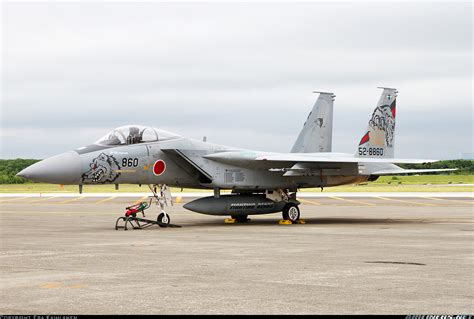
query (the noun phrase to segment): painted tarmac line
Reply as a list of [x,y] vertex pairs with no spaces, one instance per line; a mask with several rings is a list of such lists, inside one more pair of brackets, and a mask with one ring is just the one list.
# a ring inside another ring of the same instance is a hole
[[[64,217],[70,217],[78,214],[71,213],[70,211],[36,211],[34,212],[27,212],[33,216],[52,215],[56,215]],[[117,211],[111,211],[107,212],[100,212],[101,216],[106,216],[108,215],[113,216],[117,216]],[[79,215],[89,215],[94,216],[92,215],[97,215],[97,212],[93,211],[89,212],[85,211],[81,211]],[[0,215],[5,214],[5,215],[10,213],[6,212],[0,211]],[[90,204],[85,204],[83,205],[88,205],[93,203],[88,203]],[[3,257],[1,256],[0,256],[1,259]]]
[[111,196],[111,197],[100,200],[94,203],[97,204],[98,204],[110,201],[111,200],[116,198],[116,196]]
[[135,205],[140,203],[149,196],[144,196],[134,202],[132,205]]
[[466,204],[474,204],[474,202],[470,200],[456,200],[452,199],[440,198],[424,196],[419,198],[424,198],[433,200],[442,201],[454,202]]
[[58,282],[53,282],[51,283],[47,283],[39,286],[39,288],[46,289],[59,288],[63,286],[63,284]]
[[44,201],[49,200],[54,198],[56,197],[42,197],[42,198],[26,202],[28,203],[32,203]]
[[2,200],[0,200],[0,202],[16,201],[18,200],[30,198],[28,197],[21,197],[17,198],[14,198]]
[[319,206],[323,204],[318,202],[317,201],[304,199],[298,198],[297,200],[303,203],[314,205],[315,205]]
[[365,202],[363,201],[355,200],[344,198],[339,197],[335,196],[329,196],[329,198],[336,199],[336,200],[345,201],[358,204],[362,204],[368,206],[376,206],[376,204],[372,203]]
[[377,198],[389,201],[393,201],[405,203],[419,205],[426,206],[430,206],[434,207],[439,205],[427,203],[416,202],[414,201],[401,200],[399,199],[389,198],[378,196],[375,197]]
[[86,196],[81,196],[83,197],[79,197],[71,199],[61,202],[59,202],[59,204],[63,204],[72,202],[77,201],[81,199],[86,198]]

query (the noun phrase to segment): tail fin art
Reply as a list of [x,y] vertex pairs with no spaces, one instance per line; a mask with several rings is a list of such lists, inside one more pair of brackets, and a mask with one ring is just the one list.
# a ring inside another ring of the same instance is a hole
[[395,131],[396,105],[397,90],[392,88],[382,88],[383,90],[382,94],[372,115],[367,128],[359,143],[356,155],[357,157],[382,158],[394,158],[394,152]]
[[319,93],[319,97],[315,103],[312,110],[309,114],[307,119],[294,145],[291,150],[292,153],[330,152],[332,145],[333,106],[335,96],[333,93],[321,92],[313,92],[315,93]]

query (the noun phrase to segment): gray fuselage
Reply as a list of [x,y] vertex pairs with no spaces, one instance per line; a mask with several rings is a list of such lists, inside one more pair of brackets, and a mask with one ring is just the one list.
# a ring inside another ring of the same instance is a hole
[[[256,157],[274,153],[253,151],[205,142],[174,135],[158,141],[120,145],[106,145],[94,144],[52,157],[39,162],[20,172],[20,176],[47,183],[82,185],[97,184],[165,184],[170,186],[188,188],[231,189],[240,192],[257,192],[276,189],[287,189],[295,191],[299,188],[324,187],[355,183],[367,180],[371,174],[365,174],[355,165],[334,169],[332,163],[312,164],[310,168],[306,167],[305,174],[298,174],[293,171],[286,174],[281,172],[298,163],[255,161]],[[224,155],[219,158],[211,158],[217,155]],[[226,154],[233,154],[227,159]]]
[[[271,189],[293,189],[309,187],[326,187],[359,182],[367,180],[368,176],[359,175],[356,169],[338,175],[323,173],[330,172],[330,164],[320,164],[320,174],[309,176],[284,176],[277,169],[287,167],[288,163],[277,164],[261,162],[243,167],[235,164],[219,162],[205,158],[206,155],[232,151],[244,153],[253,157],[264,153],[245,150],[179,137],[163,141],[130,145],[123,145],[116,147],[102,147],[92,146],[77,150],[82,164],[82,170],[79,178],[71,184],[165,184],[176,187],[197,188],[215,188],[248,191]],[[153,166],[160,160],[164,163],[165,169],[161,172],[163,165],[156,171]],[[98,178],[92,178],[99,172]]]

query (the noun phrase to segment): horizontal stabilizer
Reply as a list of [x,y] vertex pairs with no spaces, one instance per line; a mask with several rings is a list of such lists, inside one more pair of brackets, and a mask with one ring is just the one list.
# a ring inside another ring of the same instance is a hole
[[380,176],[385,175],[389,175],[410,174],[437,172],[440,172],[455,171],[458,169],[399,169],[395,170],[384,170],[372,172],[371,175],[376,175]]

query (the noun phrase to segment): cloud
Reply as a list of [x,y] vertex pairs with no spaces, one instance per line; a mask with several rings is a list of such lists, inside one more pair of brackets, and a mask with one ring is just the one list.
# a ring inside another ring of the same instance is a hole
[[[418,145],[407,142],[423,132],[430,132],[423,151],[433,157],[444,157],[472,151],[472,6],[471,2],[435,3],[242,3],[22,3],[2,3],[2,157],[44,157],[92,142],[112,128],[129,123],[141,123],[200,138],[204,135],[215,142],[272,151],[289,151],[316,97],[312,90],[334,91],[336,95],[333,149],[352,153],[356,140],[365,126],[379,94],[375,86],[393,86],[399,89],[398,156],[408,157],[423,156]],[[448,139],[442,148],[434,142]],[[417,128],[405,132],[406,124]]]

